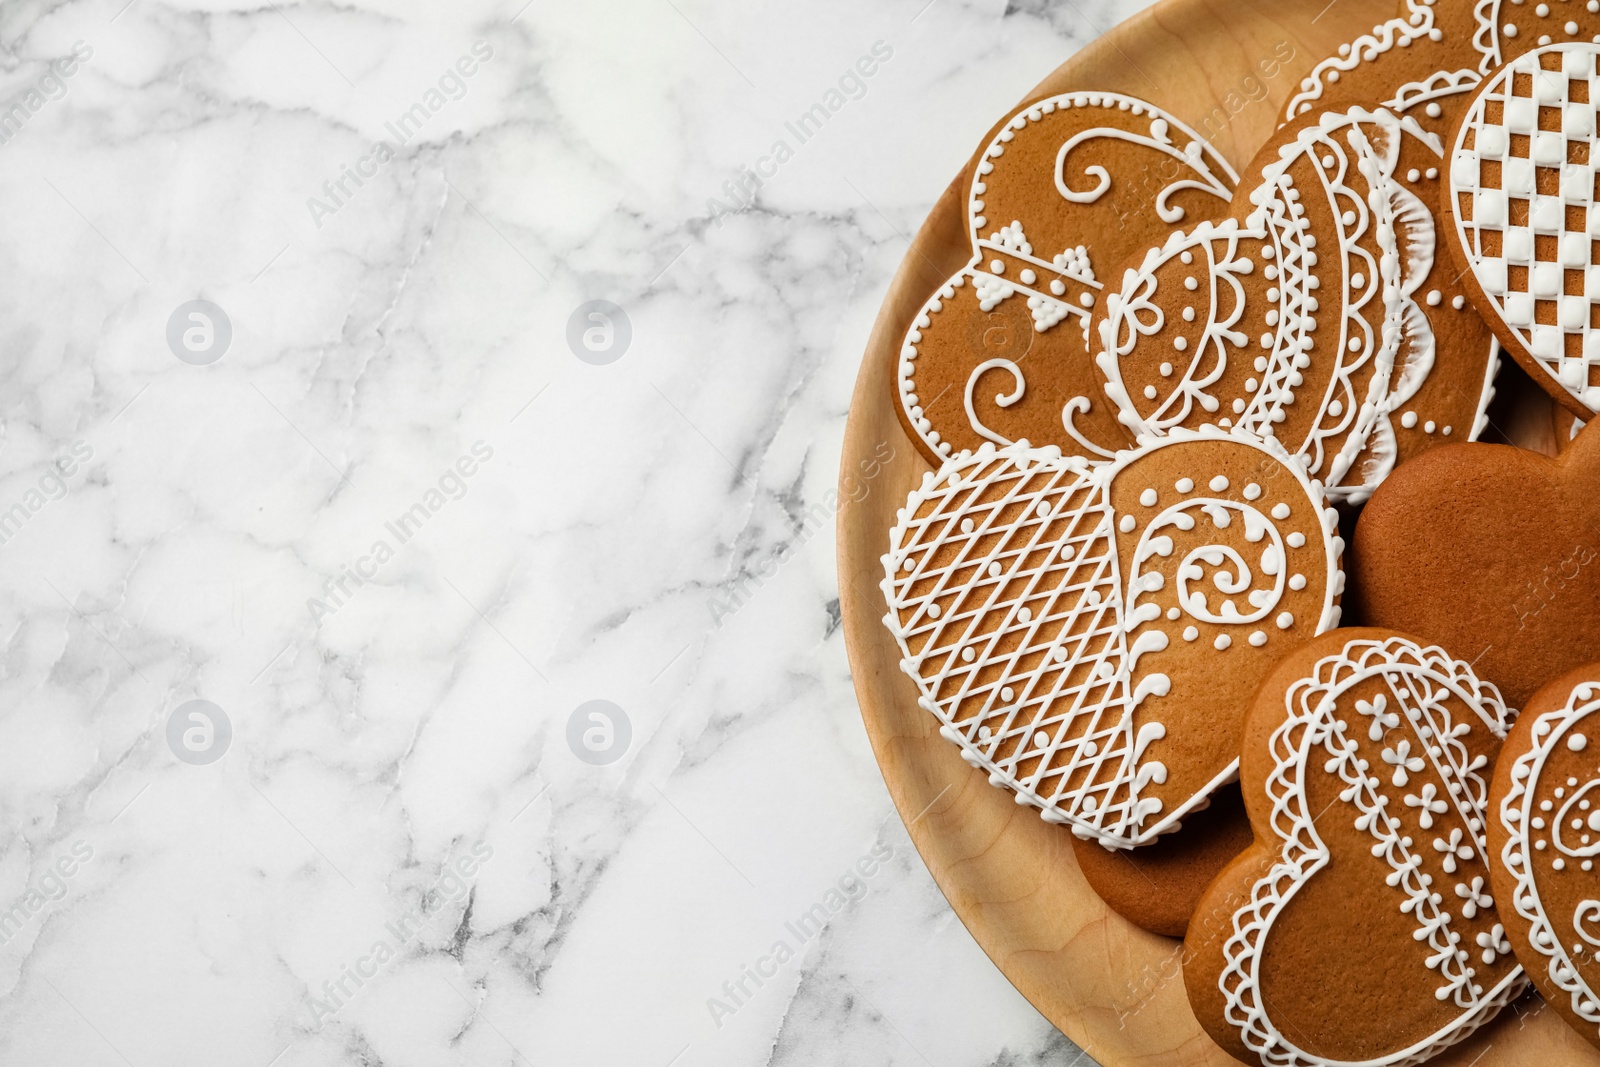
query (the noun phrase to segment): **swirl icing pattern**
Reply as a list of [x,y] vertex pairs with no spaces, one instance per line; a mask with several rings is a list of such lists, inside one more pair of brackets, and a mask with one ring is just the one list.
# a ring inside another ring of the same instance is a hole
[[1342,543],[1320,487],[1274,443],[1210,428],[1149,440],[1103,464],[1022,443],[961,454],[927,477],[902,510],[884,562],[885,623],[902,647],[904,671],[917,683],[921,702],[967,761],[1051,820],[1110,847],[1131,848],[1181,828],[1181,819],[1236,773],[1239,719],[1252,688],[1280,657],[1338,622]]
[[1600,850],[1600,666],[1588,666],[1555,681],[1535,695],[1503,754],[1493,783],[1490,832],[1496,895],[1511,902],[1505,920],[1510,938],[1538,990],[1589,1043],[1600,1049],[1600,873],[1595,870]]
[[975,165],[965,212],[973,258],[926,302],[907,333],[894,382],[896,412],[921,453],[935,464],[965,449],[1025,439],[1081,456],[1104,460],[1133,442],[1106,402],[1088,350],[1089,315],[1106,284],[1104,272],[1125,258],[1159,243],[1176,227],[1220,216],[1229,208],[1238,176],[1196,132],[1151,104],[1119,94],[1079,92],[1039,100],[1010,115],[982,151]]

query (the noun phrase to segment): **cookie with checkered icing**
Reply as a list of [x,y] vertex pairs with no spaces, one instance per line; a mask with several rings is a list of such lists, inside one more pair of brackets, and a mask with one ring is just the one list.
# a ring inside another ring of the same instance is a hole
[[1600,199],[1596,185],[1600,162],[1597,110],[1600,106],[1600,43],[1556,44],[1525,53],[1491,74],[1479,85],[1450,140],[1450,167],[1442,206],[1451,255],[1466,269],[1466,290],[1509,352],[1549,394],[1585,421],[1600,409]]
[[892,381],[897,416],[920,452],[935,465],[964,450],[1022,439],[1102,460],[1133,442],[1105,399],[1087,345],[1089,315],[1115,263],[1163,241],[1174,230],[1227,212],[1238,176],[1195,130],[1150,103],[1114,93],[1072,92],[1034,101],[1003,121],[973,163],[965,215],[972,256],[967,266],[943,283],[920,310],[907,333]]
[[1552,43],[1595,40],[1600,33],[1600,0],[1557,0],[1551,3],[1529,3],[1524,0],[1401,0],[1397,16],[1345,45],[1314,68],[1285,107],[1285,122],[1312,110],[1382,99],[1389,108],[1416,118],[1429,131],[1443,136],[1458,120],[1472,91],[1488,73],[1531,49]]
[[966,761],[1047,819],[1110,848],[1131,849],[1180,829],[1184,818],[1235,775],[1241,717],[1254,686],[1282,656],[1338,622],[1343,541],[1320,486],[1275,443],[1207,428],[1144,441],[1104,463],[1020,443],[962,453],[925,477],[899,514],[884,561],[885,624],[902,648],[902,669],[918,686],[919,700]]
[[1442,164],[1440,142],[1411,119],[1382,108],[1353,107],[1306,115],[1280,130],[1251,164],[1229,219],[1176,235],[1132,265],[1096,312],[1097,360],[1120,419],[1138,434],[1211,424],[1274,437],[1303,461],[1336,502],[1360,503],[1399,464],[1447,441],[1473,440],[1484,427],[1499,355],[1492,335],[1460,290],[1455,269],[1438,254],[1434,214]]
[[1595,869],[1600,852],[1600,664],[1588,665],[1551,682],[1532,697],[1503,747],[1491,785],[1488,831],[1492,883],[1506,935],[1538,991],[1587,1042],[1600,1049],[1600,870]]
[[1489,776],[1514,714],[1468,664],[1416,638],[1386,630],[1353,627],[1321,635],[1286,657],[1258,689],[1245,724],[1239,778],[1256,841],[1213,882],[1199,903],[1186,940],[1185,985],[1197,1018],[1217,1043],[1241,1061],[1272,1067],[1397,1067],[1418,1064],[1467,1038],[1525,990],[1526,983],[1496,910],[1506,904],[1492,892],[1486,828]]

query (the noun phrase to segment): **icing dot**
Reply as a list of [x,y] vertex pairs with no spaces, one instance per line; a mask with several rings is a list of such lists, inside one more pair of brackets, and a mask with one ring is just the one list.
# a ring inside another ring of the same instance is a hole
[[1262,490],[1258,484],[1253,482],[1246,485],[1243,491],[1243,494],[1246,500],[1256,500],[1261,496]]
[[1518,27],[1514,24],[1508,23],[1504,25],[1503,30],[1504,35],[1511,38],[1516,38],[1518,31]]
[[1164,377],[1170,377],[1173,372],[1173,365],[1169,362],[1163,362],[1159,368],[1159,373]]
[[1037,514],[1040,518],[1046,518],[1050,513],[1050,507],[1048,502],[1044,500],[1040,500],[1035,510]]
[[989,565],[988,572],[989,576],[993,578],[997,578],[1001,576],[1002,570],[1001,566],[998,562],[994,562]]
[[1053,279],[1050,284],[1051,293],[1056,296],[1060,296],[1065,293],[1066,287],[1064,283],[1059,279]]
[[1427,105],[1425,110],[1428,117],[1438,119],[1442,114],[1442,108],[1438,103],[1432,102]]
[[1416,168],[1412,168],[1407,173],[1407,181],[1416,182],[1421,179],[1421,171]]
[[1186,642],[1192,642],[1198,638],[1199,632],[1197,628],[1191,625],[1184,630],[1182,636]]
[[1414,411],[1407,411],[1402,415],[1401,422],[1402,426],[1408,429],[1413,428],[1417,425],[1418,417]]
[[1541,3],[1536,6],[1535,11],[1536,15],[1541,18],[1549,16],[1549,8],[1547,3]]
[[1577,23],[1573,21],[1570,21],[1565,24],[1564,29],[1568,35],[1576,35],[1579,28]]
[[1580,733],[1574,733],[1567,738],[1567,747],[1572,751],[1576,752],[1583,751],[1587,744],[1587,740],[1586,736]]
[[1195,309],[1191,307],[1186,307],[1182,313],[1183,320],[1190,322],[1194,321],[1196,316]]
[[1452,299],[1451,304],[1452,308],[1459,311],[1463,309],[1465,305],[1465,300],[1464,296],[1458,295]]
[[1154,385],[1147,385],[1143,391],[1145,398],[1152,401],[1158,397],[1158,391]]
[[974,521],[970,518],[966,518],[962,520],[960,528],[964,534],[972,534],[975,528]]
[[1174,606],[1167,610],[1166,617],[1170,620],[1175,621],[1180,618],[1182,613],[1180,607]]
[[1305,575],[1297,573],[1291,577],[1288,584],[1291,589],[1295,591],[1299,591],[1304,589],[1307,583]]
[[1328,411],[1330,415],[1336,417],[1342,414],[1343,409],[1343,405],[1341,401],[1335,400],[1328,404]]
[[[974,649],[969,646],[961,651],[961,659],[965,662],[969,663],[973,661],[975,657]],[[1063,649],[1058,651],[1065,651]]]
[[1006,264],[1001,259],[996,259],[991,262],[990,267],[991,273],[999,275],[1004,273]]
[[1021,281],[1025,284],[1034,284],[1038,278],[1032,269],[1024,269],[1019,276]]
[[1433,420],[1429,420],[1424,425],[1424,429],[1425,433],[1431,434],[1435,432],[1436,428],[1436,424]]
[[1443,427],[1441,431],[1442,435],[1448,436],[1453,432],[1453,427],[1446,425],[1448,426]]
[[1336,160],[1331,154],[1323,156],[1322,161],[1323,167],[1331,169],[1336,165]]
[[1188,493],[1194,490],[1194,483],[1192,479],[1186,478],[1182,478],[1175,483],[1175,489],[1180,493]]
[[[1430,180],[1436,180],[1439,175],[1438,167],[1430,167],[1425,172],[1425,177]],[[1439,112],[1438,105],[1434,104],[1429,104],[1428,111],[1430,117],[1439,117]]]
[[1288,518],[1291,513],[1291,509],[1287,503],[1281,502],[1272,507],[1271,514],[1273,518],[1281,521]]
[[1366,281],[1365,275],[1361,272],[1356,272],[1352,277],[1351,281],[1354,288],[1359,289],[1364,288]]
[[1297,531],[1288,535],[1285,542],[1292,548],[1300,548],[1304,546],[1306,542],[1305,536],[1301,533]]
[[1428,305],[1434,307],[1439,306],[1442,302],[1442,293],[1436,289],[1431,291],[1427,294],[1426,301]]
[[1131,515],[1124,515],[1119,523],[1119,529],[1124,533],[1130,533],[1136,528],[1136,519]]
[[1236,398],[1232,403],[1232,409],[1235,414],[1242,414],[1246,408],[1246,402],[1241,398]]
[[932,618],[937,619],[941,614],[941,607],[936,603],[931,603],[927,609],[928,615]]
[[1356,220],[1356,214],[1352,211],[1345,211],[1341,217],[1341,222],[1346,226],[1352,226]]
[[1259,647],[1266,645],[1268,639],[1267,635],[1264,631],[1258,630],[1252,633],[1249,639],[1250,646]]
[[1229,480],[1224,476],[1218,475],[1209,482],[1209,488],[1214,492],[1221,492],[1226,490],[1229,486]]
[[1288,612],[1283,612],[1276,617],[1276,624],[1279,629],[1289,629],[1294,623],[1294,616]]
[[[1026,607],[1021,607],[1018,612],[1019,621],[1026,623],[1030,622],[1032,618],[1032,614],[1030,609]],[[1008,701],[1011,698],[1007,697]]]
[[1153,488],[1147,488],[1141,495],[1139,499],[1142,506],[1149,507],[1154,506],[1157,502],[1158,498],[1157,491]]
[[1193,256],[1191,252],[1185,249],[1180,256],[1180,260],[1184,265],[1193,264]]
[[1265,372],[1268,365],[1268,361],[1266,357],[1262,356],[1258,356],[1254,361],[1254,369],[1258,372]]
[[1558,856],[1552,863],[1553,868],[1558,871],[1563,870],[1565,866],[1565,860]]
[[1230,647],[1232,642],[1230,636],[1226,634],[1221,634],[1214,640],[1214,647],[1220,651],[1225,650]]
[[1198,288],[1197,278],[1189,277],[1184,280],[1184,285],[1187,290],[1193,291]]
[[1094,299],[1090,293],[1086,292],[1079,295],[1079,304],[1084,307],[1090,307],[1093,305]]

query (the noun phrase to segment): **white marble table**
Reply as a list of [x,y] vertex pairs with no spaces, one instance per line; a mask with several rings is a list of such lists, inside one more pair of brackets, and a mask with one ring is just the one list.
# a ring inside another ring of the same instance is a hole
[[[0,215],[0,575],[0,1064],[145,1067],[369,1065],[1066,1065],[1090,1062],[1015,994],[954,917],[910,847],[871,757],[847,675],[824,494],[834,485],[846,406],[869,325],[911,233],[988,124],[1071,52],[1143,3],[1102,0],[556,0],[326,4],[95,0],[0,8]],[[621,307],[606,320],[572,317],[595,299]],[[589,720],[593,699],[623,710]],[[829,120],[795,125],[820,102]]]

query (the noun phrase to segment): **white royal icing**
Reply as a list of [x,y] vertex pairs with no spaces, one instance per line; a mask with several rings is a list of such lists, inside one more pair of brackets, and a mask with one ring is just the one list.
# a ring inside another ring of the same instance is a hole
[[[1501,852],[1502,868],[1514,877],[1513,908],[1530,925],[1528,940],[1542,959],[1525,961],[1529,967],[1541,966],[1552,984],[1567,995],[1571,1011],[1591,1026],[1590,1039],[1600,1035],[1600,995],[1586,983],[1573,958],[1600,947],[1600,900],[1585,899],[1570,917],[1549,915],[1541,899],[1533,865],[1541,860],[1560,871],[1570,863],[1589,873],[1600,848],[1600,800],[1600,771],[1585,780],[1541,791],[1541,780],[1549,754],[1561,745],[1574,752],[1586,751],[1600,720],[1581,730],[1576,728],[1600,709],[1600,683],[1583,683],[1575,687],[1564,707],[1540,715],[1533,726],[1534,743],[1512,765],[1509,788],[1496,813],[1508,836]],[[1540,801],[1541,794],[1556,798]]]
[[[899,399],[908,422],[936,455],[950,457],[954,446],[941,438],[925,411],[916,376],[919,346],[937,314],[963,284],[973,284],[983,311],[991,311],[1017,295],[1025,296],[1036,332],[1045,333],[1069,322],[1080,330],[1087,346],[1090,310],[1105,284],[1095,276],[1088,244],[1077,243],[1058,248],[1035,248],[1027,239],[1024,220],[988,219],[983,197],[1016,137],[1028,135],[1029,127],[1056,111],[1077,108],[1129,114],[1149,121],[1146,131],[1132,132],[1112,126],[1084,129],[1065,141],[1055,153],[1054,184],[1064,204],[1092,204],[1113,190],[1113,176],[1096,164],[1079,171],[1072,166],[1075,152],[1092,139],[1120,140],[1162,153],[1173,163],[1176,176],[1158,190],[1150,208],[1167,224],[1181,223],[1185,212],[1170,200],[1179,191],[1196,190],[1230,203],[1238,177],[1228,162],[1188,125],[1151,104],[1121,94],[1080,92],[1057,95],[1034,103],[1012,115],[985,148],[974,173],[968,200],[968,233],[974,250],[971,261],[925,304],[908,333],[898,363]],[[1008,445],[1009,439],[984,425],[975,408],[974,397],[982,391],[978,380],[993,370],[1005,371],[1007,384],[994,400],[1002,408],[1018,402],[1027,392],[1022,366],[1009,359],[991,359],[974,368],[965,387],[965,410],[971,428],[986,440]],[[1113,454],[1083,436],[1074,424],[1074,416],[1088,409],[1091,399],[1083,397],[1070,401],[1062,414],[1065,431],[1088,454],[1107,459]]]
[[[1020,443],[960,453],[911,494],[891,535],[882,588],[890,610],[884,621],[903,651],[902,669],[919,685],[919,704],[942,721],[941,734],[959,746],[964,759],[1051,820],[1112,847],[1133,847],[1179,828],[1184,815],[1237,773],[1237,760],[1184,802],[1166,809],[1148,788],[1167,779],[1167,769],[1149,750],[1167,734],[1164,724],[1135,714],[1150,695],[1167,696],[1172,680],[1139,662],[1177,640],[1195,641],[1203,624],[1221,651],[1235,642],[1260,649],[1286,630],[1295,641],[1337,626],[1342,579],[1336,511],[1325,506],[1322,491],[1278,445],[1208,428],[1147,441],[1104,464]],[[1137,506],[1116,514],[1111,489],[1131,466],[1168,447],[1193,454],[1192,476],[1138,491]],[[1237,487],[1210,469],[1222,441],[1259,451],[1259,479]],[[1279,525],[1289,519],[1320,533],[1320,543],[1308,544],[1297,530],[1286,537]],[[1251,556],[1209,533],[1232,528]],[[1176,588],[1175,604],[1164,613],[1154,594]],[[1305,577],[1321,571],[1320,600]],[[1021,642],[1011,654],[1000,649],[1011,637]],[[1131,551],[1117,544],[1138,532]]]
[[[1592,264],[1594,242],[1600,238],[1600,202],[1595,197],[1596,165],[1600,164],[1596,112],[1600,99],[1599,45],[1555,45],[1527,52],[1491,75],[1464,117],[1452,153],[1447,190],[1456,210],[1456,233],[1472,273],[1501,320],[1549,377],[1592,411],[1600,411],[1600,386],[1591,385],[1591,371],[1600,366],[1600,331],[1590,327],[1592,306],[1600,302],[1600,266]],[[1541,131],[1539,113],[1552,109],[1560,114],[1562,130]],[[1558,193],[1539,193],[1541,171],[1559,180]],[[1573,274],[1582,279],[1577,294],[1566,295],[1567,279]],[[1561,70],[1544,70],[1542,60],[1559,55]],[[1499,122],[1487,118],[1492,103],[1501,114]],[[1573,151],[1581,152],[1585,163],[1568,163]],[[1532,83],[1526,94],[1517,90],[1519,80]]]
[[[1435,339],[1420,290],[1438,254],[1432,212],[1395,172],[1403,136],[1418,138],[1437,154],[1440,142],[1410,118],[1357,107],[1326,113],[1281,150],[1250,195],[1254,210],[1242,221],[1232,219],[1174,236],[1125,276],[1121,292],[1108,294],[1096,358],[1121,421],[1137,433],[1162,433],[1196,418],[1273,437],[1291,405],[1313,403],[1318,416],[1303,439],[1283,443],[1299,453],[1334,501],[1361,502],[1389,474],[1397,459],[1393,420],[1426,380],[1435,361]],[[1199,344],[1178,337],[1176,377],[1135,397],[1123,378],[1123,361],[1136,354],[1149,359],[1149,338],[1164,330],[1175,295],[1158,291],[1157,271],[1194,260],[1189,281],[1205,280],[1195,297],[1183,302],[1207,315]],[[1290,168],[1308,160],[1317,168],[1322,194],[1345,210],[1334,214],[1340,228],[1331,245],[1317,240],[1300,199],[1315,191],[1295,189]],[[1269,281],[1269,333],[1258,339],[1242,329],[1248,308],[1242,279],[1261,271]],[[1225,373],[1240,360],[1253,361],[1256,371],[1239,397],[1220,391]],[[1478,435],[1492,393],[1492,359],[1466,439]],[[1331,375],[1324,395],[1310,397],[1302,387],[1313,361]],[[1344,292],[1321,291],[1328,255],[1339,254]],[[1381,328],[1372,329],[1373,308],[1381,312]],[[1377,245],[1376,259],[1360,242]]]
[[[1338,1062],[1304,1051],[1272,1021],[1270,999],[1261,988],[1262,961],[1272,926],[1301,889],[1334,859],[1317,828],[1318,820],[1337,817],[1331,812],[1311,810],[1306,784],[1308,774],[1338,775],[1356,829],[1372,837],[1371,853],[1388,864],[1397,907],[1416,922],[1415,940],[1426,945],[1418,958],[1417,981],[1431,983],[1430,994],[1461,1011],[1450,1025],[1410,1046],[1360,1061],[1362,1067],[1398,1067],[1419,1063],[1465,1038],[1521,993],[1526,983],[1519,966],[1489,986],[1477,980],[1479,963],[1488,966],[1510,954],[1487,890],[1487,847],[1483,821],[1487,805],[1486,757],[1472,755],[1460,738],[1482,728],[1503,740],[1512,717],[1494,686],[1475,677],[1469,666],[1438,649],[1393,636],[1387,640],[1353,639],[1286,690],[1286,718],[1269,739],[1272,768],[1265,785],[1281,853],[1266,876],[1254,885],[1248,905],[1234,915],[1219,982],[1228,1021],[1239,1029],[1242,1042],[1273,1067],[1328,1067]],[[1385,684],[1371,699],[1346,699],[1353,687],[1378,678]],[[1451,715],[1451,702],[1466,707],[1465,717]]]

